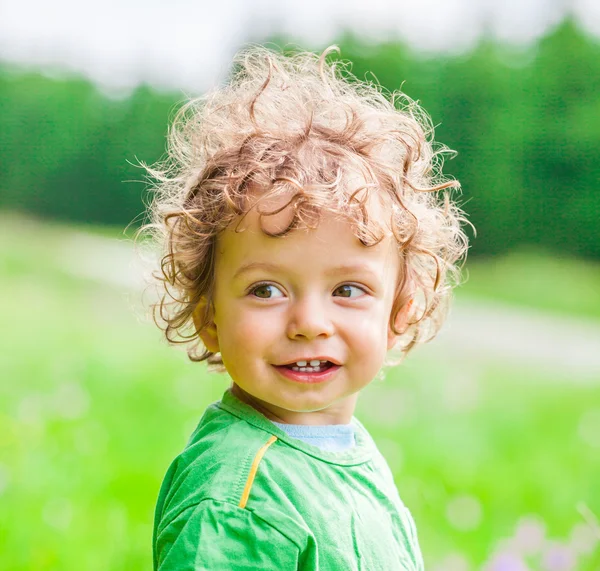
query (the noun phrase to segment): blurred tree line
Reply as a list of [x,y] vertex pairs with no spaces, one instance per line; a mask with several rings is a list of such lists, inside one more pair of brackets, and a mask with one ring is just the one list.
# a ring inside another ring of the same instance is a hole
[[[534,46],[518,49],[483,41],[474,51],[460,56],[427,58],[412,52],[399,42],[369,45],[349,34],[339,40],[343,58],[353,62],[352,72],[361,79],[370,71],[387,90],[402,88],[410,97],[419,100],[437,125],[436,139],[460,152],[445,170],[463,183],[463,203],[478,231],[473,254],[497,254],[522,246],[533,246],[560,253],[600,258],[599,220],[600,206],[600,45],[567,21]],[[181,94],[163,93],[143,85],[124,98],[109,97],[83,79],[55,80],[36,74],[3,67],[0,74],[0,207],[30,212],[37,215],[77,221],[124,225],[140,217],[149,198],[137,160],[152,163],[164,155],[167,122],[183,98]]]

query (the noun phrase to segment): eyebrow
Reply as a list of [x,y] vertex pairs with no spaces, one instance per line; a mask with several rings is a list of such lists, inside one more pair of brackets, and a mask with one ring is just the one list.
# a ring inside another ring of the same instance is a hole
[[236,271],[233,277],[235,279],[243,274],[254,270],[279,271],[281,268],[277,265],[270,263],[254,262],[252,263],[244,264]]
[[[352,264],[350,265],[345,265],[337,266],[326,271],[325,273],[330,276],[352,273],[354,274],[359,273],[367,274],[375,278],[379,276],[368,266],[364,264]],[[257,270],[262,270],[274,272],[280,272],[284,270],[284,267],[272,263],[264,262],[252,262],[241,266],[234,274],[233,279],[235,279],[246,273]]]

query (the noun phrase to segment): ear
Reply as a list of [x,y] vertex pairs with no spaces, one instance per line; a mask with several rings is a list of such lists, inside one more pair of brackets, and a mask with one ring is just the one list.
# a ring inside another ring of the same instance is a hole
[[192,315],[195,327],[201,339],[207,350],[213,353],[219,352],[219,344],[218,340],[217,327],[214,321],[214,312],[212,308],[208,308],[209,316],[209,320],[203,327],[202,325],[206,317],[207,305],[206,307],[207,301],[204,297],[196,307]]
[[[411,297],[397,313],[394,322],[394,326],[397,331],[405,331],[408,323],[410,311],[414,301]],[[395,334],[391,327],[388,326],[388,336],[387,349],[390,350],[394,347],[398,340],[399,335]]]

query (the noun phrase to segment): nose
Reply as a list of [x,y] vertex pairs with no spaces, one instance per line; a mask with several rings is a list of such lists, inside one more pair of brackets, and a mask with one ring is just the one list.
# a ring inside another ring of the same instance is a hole
[[324,301],[320,300],[317,295],[312,295],[295,300],[291,307],[287,327],[287,337],[294,340],[310,340],[318,338],[327,338],[332,336],[334,332],[334,326],[329,312]]

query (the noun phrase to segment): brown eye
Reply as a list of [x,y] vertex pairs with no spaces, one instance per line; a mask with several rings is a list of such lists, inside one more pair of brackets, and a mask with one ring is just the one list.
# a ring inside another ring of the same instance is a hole
[[282,292],[275,286],[271,284],[261,284],[251,290],[252,295],[258,298],[265,299],[275,298],[279,297],[283,297]]
[[347,284],[343,284],[345,285],[340,286],[334,291],[334,295],[341,297],[351,298],[352,297],[357,297],[365,293],[362,289],[357,286]]

